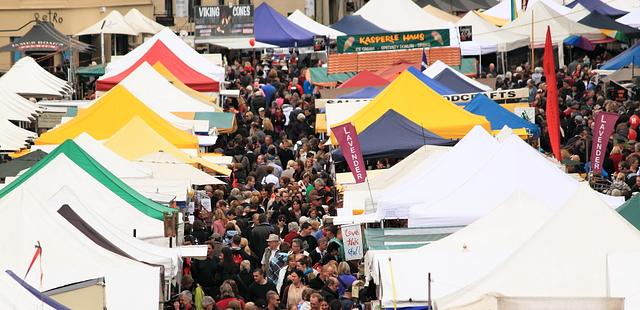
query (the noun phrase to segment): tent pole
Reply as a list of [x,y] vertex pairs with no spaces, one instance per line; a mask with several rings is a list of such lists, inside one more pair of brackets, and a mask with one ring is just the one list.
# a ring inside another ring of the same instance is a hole
[[531,14],[532,12],[531,27],[531,66],[529,67],[533,68],[535,65],[535,56],[534,37],[534,12],[532,9]]
[[102,64],[105,64],[105,43],[104,32],[102,32],[100,33],[101,39],[101,60]]

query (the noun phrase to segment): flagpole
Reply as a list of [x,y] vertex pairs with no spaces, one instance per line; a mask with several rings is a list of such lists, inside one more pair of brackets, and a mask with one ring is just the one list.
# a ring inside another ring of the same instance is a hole
[[531,21],[531,63],[530,67],[533,68],[534,68],[535,64],[535,51],[534,40],[535,42],[534,35],[534,10],[531,11],[532,16]]

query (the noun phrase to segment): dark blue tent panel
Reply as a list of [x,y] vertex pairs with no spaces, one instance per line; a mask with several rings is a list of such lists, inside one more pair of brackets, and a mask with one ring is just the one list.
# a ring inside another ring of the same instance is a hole
[[459,93],[454,90],[448,87],[442,83],[436,80],[430,78],[424,74],[419,70],[411,65],[407,70],[417,78],[421,81],[439,94],[444,95],[449,95]]
[[71,309],[61,304],[50,297],[42,293],[27,283],[15,274],[10,270],[6,270],[5,272],[19,284],[27,290],[33,295],[47,305],[54,309],[59,310],[69,310]]
[[628,12],[614,8],[605,3],[600,0],[575,0],[566,6],[571,8],[575,7],[579,3],[584,7],[591,12],[596,12],[604,15],[608,15],[614,17],[619,17],[624,15],[628,13]]
[[[371,159],[383,157],[403,157],[411,153],[424,145],[454,145],[455,141],[443,138],[426,129],[425,129],[393,110],[389,110],[363,131],[358,134],[363,156],[367,159]],[[343,155],[340,149],[335,149],[332,154],[335,161],[344,161]]]
[[384,88],[366,87],[363,88],[350,93],[345,94],[338,96],[338,99],[368,99],[373,98],[379,94]]
[[602,65],[601,69],[606,70],[615,70],[631,65],[632,63],[636,66],[640,66],[640,41],[630,48],[613,58],[608,61],[603,65]]
[[591,12],[591,13],[580,20],[579,23],[596,28],[602,29],[606,29],[615,30],[622,33],[629,38],[636,38],[640,36],[640,29],[634,28],[624,24],[617,22],[609,16],[601,14],[595,11]]
[[449,68],[446,68],[432,79],[435,80],[446,86],[453,91],[458,94],[469,93],[483,92],[483,90],[466,81],[459,76]]
[[330,26],[332,28],[348,35],[370,34],[381,33],[387,33],[388,31],[377,26],[358,15],[351,15],[345,16],[342,19]]
[[498,104],[483,94],[479,94],[472,99],[464,108],[467,111],[477,115],[485,116],[490,123],[492,130],[499,130],[506,126],[513,129],[526,128],[529,133],[535,136],[540,135],[540,130],[538,126],[516,115]]
[[272,8],[265,2],[264,2],[255,9],[254,28],[254,36],[257,41],[275,45],[282,47],[309,46],[313,45],[313,38],[315,34],[310,32],[287,19]]

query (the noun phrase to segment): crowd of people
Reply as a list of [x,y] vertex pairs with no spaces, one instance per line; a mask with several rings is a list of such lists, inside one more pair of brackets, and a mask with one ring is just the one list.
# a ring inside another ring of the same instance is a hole
[[[203,190],[210,203],[203,203],[195,196],[194,221],[185,227],[185,244],[206,244],[208,248],[206,260],[184,259],[182,293],[173,306],[177,309],[251,310],[256,309],[352,309],[358,306],[351,294],[358,266],[345,261],[343,241],[340,228],[333,225],[330,216],[336,216],[336,188],[331,177],[329,161],[329,149],[314,131],[316,110],[314,104],[313,89],[295,65],[295,58],[287,62],[276,62],[277,68],[269,68],[267,63],[256,64],[235,62],[228,67],[227,80],[232,82],[232,86],[241,90],[240,97],[227,99],[223,105],[225,110],[236,114],[237,130],[234,134],[220,138],[219,147],[216,151],[232,157],[230,186],[205,186]],[[288,66],[296,68],[289,72]]]
[[[195,220],[185,228],[185,244],[206,244],[208,248],[206,260],[185,259],[182,286],[184,290],[174,305],[176,309],[216,309],[220,310],[287,309],[346,309],[361,307],[351,294],[358,266],[345,261],[344,250],[340,228],[333,225],[330,216],[335,216],[339,201],[336,187],[331,176],[330,149],[315,131],[317,89],[305,79],[304,69],[309,63],[298,63],[295,55],[287,61],[261,62],[233,62],[228,66],[227,79],[240,93],[239,98],[227,98],[223,105],[224,110],[236,114],[237,132],[221,137],[215,151],[232,157],[230,186],[206,186],[203,190],[212,207],[208,208],[195,197]],[[602,174],[611,181],[601,190],[612,195],[629,195],[640,188],[640,178],[636,178],[640,164],[640,145],[637,141],[637,129],[640,124],[640,106],[632,99],[623,102],[612,100],[607,82],[598,79],[593,69],[611,56],[605,53],[591,61],[588,56],[578,58],[556,71],[561,115],[562,157],[570,172],[588,172],[589,149],[594,116],[599,110],[621,114]],[[529,141],[542,152],[551,153],[545,116],[547,87],[542,68],[524,63],[498,75],[492,63],[485,75],[496,77],[496,89],[529,88],[529,105],[535,108],[536,122],[541,128],[541,137]],[[386,168],[391,161],[384,159],[371,164],[378,168]]]

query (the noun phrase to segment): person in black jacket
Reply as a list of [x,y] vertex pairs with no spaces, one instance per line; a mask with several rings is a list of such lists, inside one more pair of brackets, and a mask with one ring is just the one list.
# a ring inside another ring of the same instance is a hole
[[276,285],[266,279],[264,271],[260,268],[255,268],[253,274],[254,282],[249,286],[248,291],[248,301],[254,302],[257,304],[261,302],[266,304],[266,296],[268,291],[276,291]]
[[256,255],[258,257],[262,257],[267,246],[267,240],[270,234],[274,234],[275,230],[267,221],[266,214],[263,213],[258,215],[258,224],[252,229],[250,241],[251,249]]
[[206,295],[213,296],[217,296],[219,288],[220,280],[221,266],[219,258],[213,255],[213,247],[209,242],[207,245],[207,257],[203,260],[193,259],[191,267],[191,273],[195,282],[201,285]]
[[222,263],[221,270],[222,268],[221,280],[223,281],[233,279],[234,281],[236,276],[239,272],[239,263],[236,263],[233,256],[232,249],[227,247],[222,248]]

